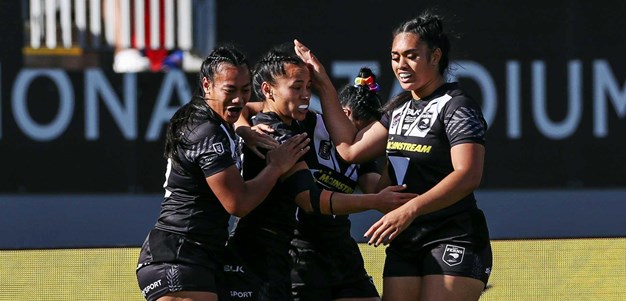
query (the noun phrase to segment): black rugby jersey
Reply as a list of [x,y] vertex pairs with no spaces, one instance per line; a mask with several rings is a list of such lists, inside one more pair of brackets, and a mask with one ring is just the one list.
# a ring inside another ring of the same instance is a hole
[[[305,160],[319,188],[348,194],[353,193],[357,186],[359,175],[371,172],[378,172],[375,161],[362,164],[351,164],[344,161],[337,152],[324,123],[322,115],[309,112],[302,123],[311,141],[310,150],[305,156]],[[326,215],[308,214],[302,210],[298,210],[298,224],[295,234],[298,239],[311,242],[322,241],[327,241],[334,238],[341,238],[350,237],[350,229],[351,225],[348,215],[338,215],[332,216]]]
[[231,126],[219,118],[207,116],[205,120],[201,120],[189,127],[183,127],[183,134],[191,142],[187,145],[177,145],[180,164],[175,164],[169,158],[166,172],[165,195],[161,210],[160,216],[155,227],[162,230],[178,233],[203,241],[210,241],[223,246],[228,236],[228,221],[230,216],[209,187],[205,178],[234,165],[241,170],[241,152],[238,139]]
[[[484,145],[487,125],[483,117],[479,104],[472,99],[461,90],[456,83],[449,83],[441,86],[429,96],[419,100],[410,100],[385,113],[381,119],[381,123],[388,129],[388,139],[386,149],[388,159],[390,163],[390,169],[389,173],[394,183],[407,185],[406,191],[421,194],[429,190],[453,171],[450,153],[451,146],[463,143],[478,143]],[[458,202],[446,208],[418,217],[416,221],[433,219],[448,216],[467,209],[476,207],[476,201],[472,193]]]
[[[282,241],[281,245],[287,245],[293,234],[293,230],[295,226],[295,214],[297,206],[293,200],[286,197],[284,184],[279,180],[264,201],[257,207],[248,214],[242,218],[238,219],[234,235],[249,235],[253,232],[261,230],[263,234],[271,234],[274,238]],[[266,124],[271,126],[275,130],[271,135],[281,144],[294,135],[304,132],[299,122],[294,120],[291,125],[285,124],[275,112],[261,112],[252,117],[252,124]],[[243,176],[246,180],[254,178],[265,168],[266,164],[265,159],[261,159],[249,149],[244,146]]]

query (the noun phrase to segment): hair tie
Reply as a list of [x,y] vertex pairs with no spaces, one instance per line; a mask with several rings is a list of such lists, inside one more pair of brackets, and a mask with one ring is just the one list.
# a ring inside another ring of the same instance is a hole
[[371,76],[370,76],[366,78],[360,77],[356,77],[355,80],[355,87],[358,86],[366,86],[368,87],[370,91],[378,92],[380,90],[380,86],[375,82],[373,77]]
[[376,83],[375,83],[371,85],[367,85],[369,86],[369,90],[371,91],[378,92],[380,90],[380,86]]
[[356,77],[355,80],[355,85],[368,85],[374,84],[374,80],[372,76],[370,76],[366,78],[360,77]]

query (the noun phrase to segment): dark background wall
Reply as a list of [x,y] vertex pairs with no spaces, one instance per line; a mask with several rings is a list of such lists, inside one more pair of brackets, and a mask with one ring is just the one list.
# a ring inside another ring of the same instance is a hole
[[[218,1],[216,41],[239,44],[253,61],[271,46],[298,38],[310,46],[325,64],[338,87],[351,81],[342,73],[364,64],[378,66],[383,95],[387,98],[398,92],[389,61],[391,31],[401,22],[416,15],[421,9],[435,5],[448,20],[448,28],[454,31],[451,72],[482,105],[489,120],[486,165],[482,188],[486,200],[498,208],[491,221],[509,215],[524,221],[547,209],[551,220],[587,212],[592,208],[604,208],[603,213],[587,217],[599,221],[605,213],[623,212],[622,200],[626,201],[626,166],[622,149],[626,148],[626,58],[624,2],[554,1],[421,1],[236,1]],[[0,209],[5,227],[16,226],[30,220],[43,227],[56,214],[75,216],[97,214],[103,217],[102,225],[120,218],[118,213],[127,210],[141,216],[142,209],[150,213],[148,218],[125,218],[123,228],[144,230],[152,222],[158,207],[164,170],[162,151],[163,130],[169,112],[188,100],[196,78],[194,74],[166,73],[114,74],[109,66],[77,71],[41,68],[28,70],[22,63],[23,29],[19,1],[1,1],[0,6],[0,116]],[[597,236],[616,225],[610,223],[591,232],[571,230],[569,236]],[[504,232],[498,237],[522,237],[520,228],[510,227],[502,220]],[[110,103],[117,103],[124,110],[136,105],[136,112],[125,115],[111,112]],[[61,227],[76,227],[69,218],[52,223]],[[513,213],[521,208],[533,208],[522,216]],[[48,132],[55,122],[59,122],[55,135]],[[561,235],[559,230],[542,235],[552,237]],[[96,200],[97,206],[82,206]],[[51,207],[57,211],[35,209]]]

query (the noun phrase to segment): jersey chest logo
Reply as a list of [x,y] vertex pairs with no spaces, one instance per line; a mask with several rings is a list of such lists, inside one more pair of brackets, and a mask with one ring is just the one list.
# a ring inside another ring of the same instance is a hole
[[447,94],[429,101],[423,108],[412,109],[413,100],[408,102],[402,106],[395,109],[392,113],[389,131],[390,134],[399,135],[410,137],[425,137],[431,129],[445,105],[452,97]]
[[324,140],[320,142],[320,143],[318,151],[318,156],[323,159],[328,160],[331,158],[331,146],[332,148],[331,142],[327,140]]
[[222,155],[225,152],[223,144],[220,142],[216,143],[215,143],[211,146],[213,146],[214,150],[218,155]]
[[432,124],[432,113],[426,112],[420,116],[417,122],[417,128],[421,131],[426,131],[430,129]]

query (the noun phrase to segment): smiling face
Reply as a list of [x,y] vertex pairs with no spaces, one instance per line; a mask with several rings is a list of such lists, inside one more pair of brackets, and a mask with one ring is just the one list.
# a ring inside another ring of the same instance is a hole
[[285,75],[279,76],[274,79],[274,84],[270,84],[266,82],[263,83],[262,88],[266,97],[264,111],[271,111],[277,113],[283,122],[287,124],[291,124],[292,120],[304,120],[309,106],[311,94],[311,82],[309,70],[306,66],[287,63],[285,66]]
[[418,34],[405,32],[395,36],[393,40],[391,52],[392,68],[401,86],[404,90],[411,91],[415,99],[419,99],[423,96],[428,96],[444,82],[443,77],[438,70],[438,63],[441,56],[441,51],[438,47],[432,52],[426,43],[422,42]]
[[205,99],[208,105],[225,121],[230,124],[234,124],[238,119],[242,109],[250,98],[251,94],[251,83],[250,72],[247,66],[243,65],[239,66],[234,66],[224,62],[218,69],[214,76],[212,83],[205,76],[202,80],[202,84],[205,94]]

